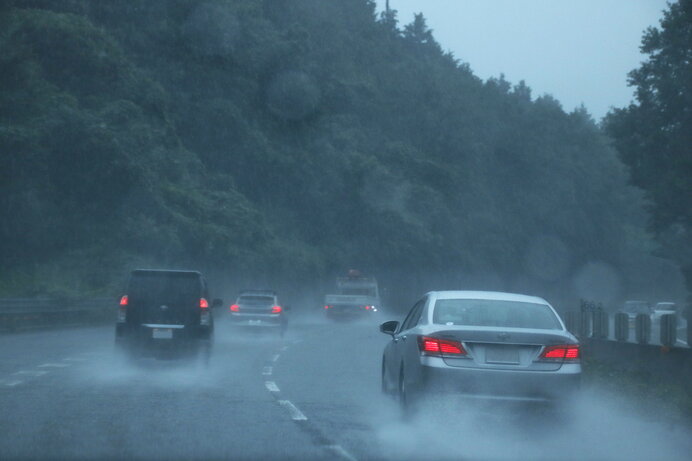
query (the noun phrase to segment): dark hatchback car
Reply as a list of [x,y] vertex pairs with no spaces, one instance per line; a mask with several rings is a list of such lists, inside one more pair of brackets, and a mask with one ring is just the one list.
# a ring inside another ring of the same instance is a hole
[[285,332],[288,324],[286,312],[289,308],[281,306],[276,292],[269,290],[247,290],[240,293],[234,304],[230,306],[230,316],[232,325],[247,327],[253,327],[272,328],[277,329],[282,336]]
[[116,327],[116,344],[131,357],[142,356],[152,356],[161,358],[200,354],[205,360],[209,359],[213,339],[214,323],[211,308],[222,304],[218,298],[210,305],[207,283],[201,273],[194,271],[162,270],[135,270],[130,274],[126,294],[121,298]]

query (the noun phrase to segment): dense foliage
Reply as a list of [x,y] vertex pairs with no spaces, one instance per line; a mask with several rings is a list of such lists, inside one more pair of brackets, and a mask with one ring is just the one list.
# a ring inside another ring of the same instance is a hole
[[615,141],[615,145],[623,160],[630,169],[633,183],[645,190],[651,201],[652,225],[664,246],[664,250],[680,262],[687,279],[688,286],[692,288],[692,0],[681,0],[670,5],[664,13],[660,28],[649,28],[643,36],[641,50],[648,58],[640,67],[631,72],[629,82],[636,90],[636,102],[625,108],[612,111],[604,121],[605,128]]
[[3,201],[0,205],[1,290],[107,289],[124,270],[138,265],[191,266],[237,278],[291,282],[324,281],[352,266],[417,290],[449,286],[470,287],[475,276],[491,276],[498,288],[528,286],[553,294],[602,277],[619,284],[621,294],[642,283],[651,243],[641,224],[644,220],[640,193],[627,185],[627,174],[608,141],[584,109],[567,114],[551,96],[533,97],[524,82],[513,86],[502,78],[483,81],[438,45],[421,15],[400,29],[394,14],[377,18],[372,0],[131,0],[126,2],[75,0],[13,0],[0,9],[0,140]]

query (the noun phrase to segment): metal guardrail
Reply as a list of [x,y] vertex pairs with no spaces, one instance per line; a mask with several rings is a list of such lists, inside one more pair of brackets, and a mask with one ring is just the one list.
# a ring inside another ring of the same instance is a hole
[[607,341],[630,342],[643,345],[655,345],[659,346],[689,348],[692,343],[692,333],[686,321],[673,314],[663,315],[654,323],[648,314],[640,314],[633,318],[624,313],[610,314],[602,309],[583,309],[566,312],[564,316],[567,329],[581,339],[599,339]]
[[0,298],[0,331],[13,331],[54,326],[75,325],[89,324],[110,321],[114,319],[117,306],[116,299],[101,297],[99,298],[69,299],[41,298]]

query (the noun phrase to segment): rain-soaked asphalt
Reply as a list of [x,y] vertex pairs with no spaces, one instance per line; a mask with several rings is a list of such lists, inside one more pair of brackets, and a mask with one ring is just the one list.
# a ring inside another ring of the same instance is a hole
[[686,459],[692,449],[692,431],[686,427],[673,426],[653,417],[646,418],[627,406],[589,390],[566,419],[523,414],[505,409],[470,410],[456,401],[444,401],[410,421],[401,421],[395,402],[380,395],[380,354],[388,339],[377,330],[377,321],[365,323],[330,323],[318,316],[293,320],[284,339],[270,333],[234,331],[218,316],[213,358],[208,368],[198,363],[146,359],[134,364],[125,364],[113,352],[113,326],[27,332],[0,336],[0,460],[15,459],[387,459]]

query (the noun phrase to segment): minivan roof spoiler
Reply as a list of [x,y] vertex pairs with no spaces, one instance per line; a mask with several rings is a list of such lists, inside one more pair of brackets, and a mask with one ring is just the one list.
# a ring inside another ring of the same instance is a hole
[[200,275],[202,274],[198,271],[190,270],[179,270],[157,269],[136,269],[131,272],[134,273],[141,273],[145,272],[152,273],[180,273],[195,274]]

